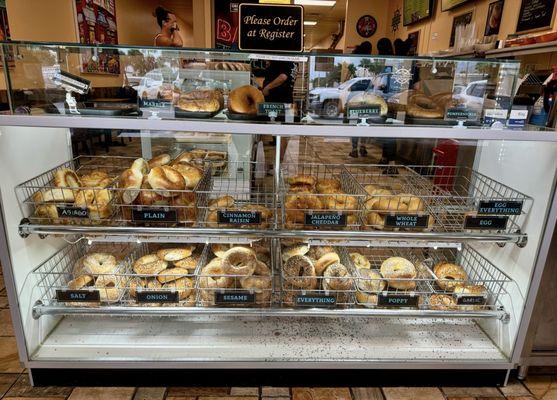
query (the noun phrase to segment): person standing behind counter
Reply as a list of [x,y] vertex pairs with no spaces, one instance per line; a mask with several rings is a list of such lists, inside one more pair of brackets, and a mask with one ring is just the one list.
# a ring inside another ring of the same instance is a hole
[[183,47],[183,40],[178,32],[179,30],[176,15],[160,6],[155,9],[154,14],[158,24],[161,29],[160,33],[155,36],[154,41],[154,46],[175,47]]

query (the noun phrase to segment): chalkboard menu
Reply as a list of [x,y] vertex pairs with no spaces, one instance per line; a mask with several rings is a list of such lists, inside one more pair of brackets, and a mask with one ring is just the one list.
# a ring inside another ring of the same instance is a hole
[[403,25],[406,26],[423,20],[429,18],[432,14],[433,4],[433,0],[404,0],[403,7]]
[[239,13],[239,41],[238,45],[240,50],[255,51],[290,52],[299,52],[303,51],[303,7],[295,5],[248,4],[240,4]]
[[535,30],[539,30],[547,28],[551,28],[554,14],[555,2],[557,0],[522,0],[516,29],[517,33]]

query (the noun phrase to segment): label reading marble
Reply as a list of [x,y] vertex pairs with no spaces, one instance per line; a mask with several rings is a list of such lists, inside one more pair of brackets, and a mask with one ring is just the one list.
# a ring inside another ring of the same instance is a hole
[[503,230],[507,228],[508,217],[504,216],[486,216],[478,217],[468,216],[465,218],[464,229],[490,230]]
[[522,211],[523,201],[480,201],[478,208],[478,214],[489,215],[520,215]]
[[253,293],[238,291],[226,291],[224,292],[215,292],[215,304],[218,305],[243,304],[255,304],[255,294]]
[[132,220],[135,222],[177,222],[177,215],[176,210],[169,210],[154,208],[142,208],[140,209],[132,209]]
[[58,217],[63,218],[61,217],[78,218],[89,218],[89,211],[87,208],[73,207],[61,206],[57,206],[56,209],[57,209]]
[[418,296],[412,295],[390,294],[378,294],[378,306],[395,307],[418,307]]
[[226,210],[224,211],[217,211],[217,219],[218,223],[223,223],[236,225],[255,224],[261,224],[261,212],[243,211],[230,211]]
[[318,226],[341,226],[343,227],[347,225],[346,220],[346,215],[341,213],[333,212],[312,212],[310,213],[305,213],[305,225]]
[[323,295],[315,294],[310,295],[297,295],[295,298],[295,305],[299,307],[331,307],[336,305],[336,297],[332,296]]
[[429,216],[425,215],[425,216],[405,214],[396,214],[394,215],[387,215],[385,218],[385,227],[402,228],[428,228]]
[[154,303],[152,302],[161,303],[178,303],[179,299],[179,293],[176,291],[138,291],[136,294],[136,299],[138,303]]
[[486,302],[486,298],[482,296],[458,296],[457,299],[457,304],[460,305],[484,305]]
[[63,302],[100,302],[100,295],[98,290],[56,290],[56,300]]

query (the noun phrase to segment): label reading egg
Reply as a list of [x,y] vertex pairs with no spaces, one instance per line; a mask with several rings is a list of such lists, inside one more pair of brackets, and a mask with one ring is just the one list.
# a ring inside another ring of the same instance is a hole
[[261,212],[247,211],[239,211],[235,210],[229,211],[229,210],[223,211],[217,211],[217,222],[235,225],[256,224],[261,224]]
[[502,230],[506,229],[508,218],[507,216],[480,216],[476,217],[472,216],[466,216],[464,224],[464,229],[489,230]]

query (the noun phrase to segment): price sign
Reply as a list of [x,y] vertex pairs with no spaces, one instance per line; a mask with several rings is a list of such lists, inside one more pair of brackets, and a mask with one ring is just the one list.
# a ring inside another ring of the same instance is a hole
[[241,211],[227,211],[217,211],[217,219],[218,223],[223,223],[236,225],[255,224],[261,224],[261,212]]
[[387,215],[385,218],[385,227],[402,228],[427,228],[429,223],[429,216],[427,215],[419,216],[421,215],[399,214],[392,215]]
[[98,290],[56,290],[56,300],[64,302],[100,302],[100,295]]
[[140,303],[178,303],[179,299],[179,295],[177,291],[138,291],[136,294],[136,300]]
[[464,225],[464,229],[488,230],[502,230],[506,229],[508,218],[507,216],[480,216],[476,217],[472,216],[466,216]]
[[89,210],[86,208],[75,207],[63,206],[56,206],[58,217],[63,218],[61,217],[78,218],[89,218]]
[[483,296],[458,296],[457,299],[457,304],[460,305],[484,305],[486,302],[486,298]]
[[381,117],[381,110],[380,106],[376,105],[369,105],[367,106],[348,106],[346,110],[347,112],[347,116],[349,119],[368,118]]
[[378,295],[378,306],[391,307],[417,307],[418,303],[419,297],[414,295],[394,294],[382,294],[384,293]]
[[346,219],[346,215],[341,213],[335,212],[312,212],[310,213],[305,213],[305,225],[318,226],[336,226],[345,227],[347,224]]
[[153,208],[142,208],[140,209],[132,209],[132,220],[135,222],[177,222],[177,214],[176,210],[172,210]]
[[312,294],[310,295],[299,295],[295,297],[295,305],[299,307],[331,307],[336,305],[336,297],[327,295]]
[[253,293],[237,291],[226,291],[224,292],[215,292],[215,304],[218,305],[244,304],[255,304],[255,294]]
[[476,121],[478,118],[478,113],[472,110],[459,108],[449,108],[446,112],[445,120],[468,121]]
[[489,215],[519,215],[522,213],[523,201],[480,201],[478,208],[478,214]]
[[527,118],[528,118],[528,110],[524,108],[525,109],[521,109],[513,108],[510,112],[509,118],[507,122],[507,126],[511,128],[522,128],[525,126]]

